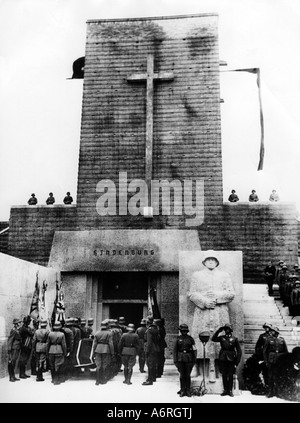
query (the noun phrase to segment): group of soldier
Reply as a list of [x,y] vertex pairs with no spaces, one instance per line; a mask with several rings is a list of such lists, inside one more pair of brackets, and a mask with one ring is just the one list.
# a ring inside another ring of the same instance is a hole
[[[64,204],[68,205],[73,203],[73,198],[70,193],[71,192],[67,192],[66,195],[63,200]],[[28,205],[37,205],[38,201],[38,200],[35,194],[33,193],[32,192],[31,196],[28,201]],[[53,205],[55,202],[55,198],[52,192],[50,192],[49,195],[46,200],[46,204],[49,205]]]
[[[254,355],[259,364],[266,390],[266,396],[270,398],[274,396],[281,397],[283,393],[281,390],[285,388],[285,385],[289,385],[292,391],[295,387],[288,379],[287,383],[281,383],[291,376],[286,374],[286,370],[282,370],[280,363],[282,357],[286,357],[290,355],[292,357],[298,357],[300,348],[296,346],[290,354],[285,339],[281,336],[278,328],[269,323],[263,324],[264,332],[258,338],[255,348],[255,353]],[[293,367],[291,371],[296,373],[300,370]]]
[[[48,320],[34,320],[30,316],[26,316],[21,320],[17,318],[13,319],[13,327],[10,332],[7,343],[8,357],[8,365],[9,381],[15,382],[21,379],[26,379],[31,376],[26,373],[26,367],[30,363],[31,371],[31,375],[35,375],[37,382],[45,381],[42,374],[50,369],[52,382],[56,385],[62,383],[75,374],[77,369],[75,368],[77,348],[80,340],[86,338],[91,338],[93,335],[93,319],[88,319],[88,323],[84,319],[72,318],[66,319],[63,323],[59,322],[55,322],[50,330]],[[17,364],[19,369],[19,378],[15,376]],[[32,321],[32,328],[30,325]]]
[[268,285],[268,289],[269,295],[273,295],[273,286],[274,284],[278,285],[280,298],[284,306],[288,308],[289,315],[294,317],[296,316],[300,316],[300,269],[298,263],[294,264],[293,268],[289,269],[286,263],[281,259],[275,267],[271,260],[264,270],[265,279]]
[[[164,370],[166,341],[165,342],[166,333],[164,325],[164,319],[154,319],[151,315],[146,319],[142,319],[138,328],[131,323],[127,325],[123,316],[118,319],[107,319],[101,322],[100,329],[94,333],[93,328],[93,319],[88,319],[68,318],[62,322],[56,321],[50,330],[47,320],[37,321],[26,315],[23,320],[13,319],[13,327],[8,338],[8,366],[9,380],[13,382],[30,377],[25,371],[29,361],[31,366],[31,375],[35,375],[37,382],[44,381],[43,373],[50,370],[51,374],[51,382],[57,386],[72,377],[78,376],[81,371],[80,366],[77,362],[78,346],[81,340],[89,338],[91,342],[90,356],[96,369],[96,385],[105,384],[120,372],[124,371],[124,383],[130,385],[134,366],[138,361],[140,373],[146,373],[145,364],[148,370],[148,376],[142,385],[151,385],[163,375]],[[19,365],[19,379],[15,375],[16,365]],[[33,327],[29,326],[32,320]]]

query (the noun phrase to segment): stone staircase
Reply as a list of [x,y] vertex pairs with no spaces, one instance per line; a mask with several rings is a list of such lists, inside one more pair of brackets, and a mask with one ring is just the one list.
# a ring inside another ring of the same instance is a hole
[[292,317],[288,315],[288,309],[284,307],[278,293],[278,287],[275,286],[273,297],[268,295],[267,286],[264,284],[244,284],[243,287],[244,323],[244,361],[246,361],[254,352],[256,342],[260,334],[264,332],[263,325],[266,321],[279,328],[280,334],[285,340],[287,344],[290,353],[295,346],[300,346],[300,326],[296,326],[296,321]]

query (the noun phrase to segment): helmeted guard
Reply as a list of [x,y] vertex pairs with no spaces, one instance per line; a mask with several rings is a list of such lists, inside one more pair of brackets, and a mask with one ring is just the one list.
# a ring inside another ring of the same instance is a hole
[[138,359],[139,365],[139,370],[141,373],[145,373],[145,369],[144,371],[145,365],[145,333],[147,329],[147,320],[143,318],[140,323],[140,325],[136,330],[136,334],[138,335],[139,339]]
[[107,321],[103,321],[101,324],[100,330],[96,332],[93,340],[92,351],[92,356],[95,362],[96,366],[96,385],[102,384],[106,384],[110,377],[110,368],[112,357],[114,353],[113,338],[113,333],[109,330]]
[[163,375],[164,370],[165,356],[165,349],[167,346],[167,344],[165,340],[166,336],[166,332],[164,324],[164,319],[162,318],[160,319],[154,319],[154,323],[158,326],[159,336],[159,344],[158,361],[157,366],[156,377],[159,378]]
[[119,326],[121,329],[123,333],[127,332],[127,327],[125,317],[121,316],[120,318],[119,316],[118,322]]
[[72,196],[71,196],[70,192],[67,192],[66,195],[63,200],[64,204],[68,205],[72,204],[73,200]]
[[31,196],[28,201],[28,205],[35,205],[39,202],[38,201],[34,193],[32,193]]
[[300,314],[300,280],[298,279],[294,281],[294,286],[291,292],[291,315],[294,316],[299,316]]
[[121,329],[118,325],[118,321],[115,319],[109,319],[108,323],[110,331],[112,332],[113,336],[114,354],[112,355],[111,368],[111,377],[113,377],[117,375],[120,369],[122,363],[121,361],[121,357],[119,353],[119,342],[121,337],[123,333]]
[[80,324],[80,328],[79,326],[81,333],[81,339],[85,339],[88,338],[87,330],[86,325],[86,319],[81,319]]
[[53,330],[49,332],[47,343],[47,352],[52,379],[53,385],[59,385],[61,382],[61,369],[63,365],[65,357],[67,353],[66,341],[64,333],[60,330],[62,326],[60,322],[56,322],[53,326]]
[[272,336],[267,339],[263,351],[264,359],[266,363],[268,370],[269,389],[267,395],[268,398],[278,395],[276,384],[275,386],[275,377],[274,379],[275,374],[276,360],[280,355],[289,352],[284,338],[279,336],[280,330],[276,327],[271,328],[271,334]]
[[79,343],[81,339],[81,333],[79,325],[79,319],[77,318],[72,318],[72,323],[71,330],[73,331],[74,341],[72,356],[71,362],[72,362],[73,369],[72,373],[75,378],[78,374],[80,370],[80,368],[74,366],[77,364],[76,357],[79,344]]
[[61,369],[61,381],[65,381],[71,377],[72,373],[72,367],[73,363],[72,360],[72,356],[74,348],[74,336],[73,332],[71,328],[72,324],[73,323],[71,318],[67,318],[64,325],[61,329],[65,336],[66,344],[66,349],[67,353],[66,354],[64,363]]
[[19,379],[15,377],[15,368],[20,356],[21,348],[21,336],[19,332],[19,328],[21,323],[21,319],[15,318],[13,320],[13,327],[10,332],[7,342],[8,358],[8,365],[9,381],[12,382],[19,381]]
[[[233,330],[231,324],[225,324],[225,325],[217,329],[217,331],[213,334],[212,339],[213,342],[220,342],[221,349],[219,353],[219,364],[221,375],[222,373],[223,387],[224,390],[221,396],[228,395],[232,397],[234,396],[232,391],[233,387],[233,377],[235,370],[241,359],[242,353],[239,341],[237,337],[233,336]],[[226,333],[223,335],[219,335],[223,331]]]
[[156,371],[158,359],[159,347],[159,333],[157,325],[154,324],[152,316],[148,316],[147,321],[147,329],[145,333],[145,350],[146,364],[148,368],[148,376],[145,382],[142,383],[142,385],[152,385],[156,380]]
[[139,337],[135,332],[135,328],[134,324],[128,324],[127,328],[127,332],[122,334],[119,343],[119,350],[121,357],[122,363],[124,367],[124,375],[125,379],[124,379],[123,383],[130,385],[132,384],[131,379],[133,371],[133,368],[136,362],[136,357],[138,352],[139,346]]
[[40,327],[35,332],[33,338],[33,349],[36,355],[37,369],[37,375],[36,380],[37,382],[44,381],[43,375],[43,371],[46,371],[47,365],[47,342],[50,331],[47,328],[47,320],[42,320],[40,323]]
[[21,343],[21,352],[19,362],[20,379],[24,379],[30,377],[30,376],[25,373],[26,366],[31,354],[32,347],[33,331],[29,326],[31,322],[31,318],[29,315],[23,318],[23,325],[20,327],[19,332],[20,333],[22,342]]
[[271,324],[266,322],[263,326],[265,332],[259,335],[255,347],[255,357],[257,360],[261,369],[262,375],[263,375],[264,383],[267,388],[268,385],[268,370],[266,364],[264,360],[263,350],[267,339],[272,336],[271,333],[272,326]]
[[196,361],[196,355],[195,342],[194,338],[188,335],[189,329],[187,324],[183,323],[179,327],[180,335],[178,336],[174,345],[173,353],[173,357],[174,363],[178,370],[180,375],[180,389],[179,393],[180,397],[186,396],[191,397],[191,372],[194,365]]

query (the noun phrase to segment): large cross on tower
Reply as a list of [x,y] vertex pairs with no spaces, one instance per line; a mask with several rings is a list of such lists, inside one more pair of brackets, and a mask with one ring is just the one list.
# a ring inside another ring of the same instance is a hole
[[162,80],[163,81],[173,80],[175,75],[171,72],[154,72],[154,58],[153,54],[148,54],[147,59],[147,73],[138,73],[130,75],[127,79],[128,81],[133,82],[146,81],[146,149],[145,174],[145,178],[148,188],[148,205],[150,205],[150,191],[152,175],[152,167],[153,145],[153,93],[154,81]]

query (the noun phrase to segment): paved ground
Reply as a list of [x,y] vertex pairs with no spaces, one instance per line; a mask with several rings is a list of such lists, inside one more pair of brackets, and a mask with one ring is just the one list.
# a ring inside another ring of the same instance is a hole
[[44,374],[45,382],[36,382],[35,376],[13,383],[6,378],[0,379],[0,403],[101,403],[132,404],[144,403],[159,404],[176,404],[176,407],[186,407],[187,403],[191,404],[214,403],[288,403],[290,402],[275,397],[271,398],[267,398],[264,396],[254,396],[248,391],[241,391],[240,395],[236,395],[232,398],[228,396],[223,397],[215,394],[207,394],[200,396],[184,397],[180,398],[177,393],[179,389],[179,382],[178,373],[175,367],[169,363],[165,367],[165,374],[151,386],[141,386],[146,377],[146,373],[142,374],[138,371],[138,365],[135,366],[131,386],[122,383],[124,378],[121,372],[114,378],[105,385],[95,386],[95,374],[93,373],[88,376],[82,375],[78,378],[73,378],[60,385],[54,386],[51,382],[50,373]]

